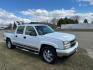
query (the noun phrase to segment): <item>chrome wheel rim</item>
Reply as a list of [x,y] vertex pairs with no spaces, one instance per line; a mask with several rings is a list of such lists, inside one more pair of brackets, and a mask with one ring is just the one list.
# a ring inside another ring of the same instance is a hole
[[8,46],[6,47],[11,48],[11,44],[8,40],[7,45]]
[[43,56],[44,58],[47,62],[51,62],[53,59],[53,55],[51,51],[47,49],[45,51],[44,49]]

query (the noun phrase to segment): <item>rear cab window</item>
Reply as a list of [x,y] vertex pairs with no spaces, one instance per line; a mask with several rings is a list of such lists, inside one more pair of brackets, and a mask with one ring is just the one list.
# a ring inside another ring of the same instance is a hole
[[25,26],[18,26],[16,33],[19,34],[23,34]]

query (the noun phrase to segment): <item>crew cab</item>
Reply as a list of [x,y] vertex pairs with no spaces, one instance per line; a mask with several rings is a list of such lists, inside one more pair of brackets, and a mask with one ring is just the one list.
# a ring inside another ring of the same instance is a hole
[[19,47],[26,50],[33,52],[40,55],[43,59],[46,62],[51,64],[55,62],[57,57],[67,56],[71,55],[76,51],[78,47],[78,43],[76,39],[75,35],[61,32],[57,32],[52,29],[52,28],[47,25],[43,24],[25,24],[21,25],[18,25],[14,33],[4,33],[4,39],[6,42],[6,44],[9,49],[13,49],[14,48]]

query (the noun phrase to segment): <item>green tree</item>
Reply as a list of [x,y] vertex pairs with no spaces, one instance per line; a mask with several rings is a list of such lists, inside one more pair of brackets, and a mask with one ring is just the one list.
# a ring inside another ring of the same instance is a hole
[[86,19],[85,18],[83,23],[88,23],[88,20]]
[[62,18],[60,19],[59,20],[57,24],[57,26],[59,26],[60,28],[61,24],[78,24],[79,23],[77,19],[76,20],[70,19],[68,19],[67,17],[63,19]]
[[69,24],[68,18],[66,16],[64,19],[64,23],[62,24]]
[[57,26],[61,27],[61,25],[64,21],[62,18],[58,20],[57,25]]

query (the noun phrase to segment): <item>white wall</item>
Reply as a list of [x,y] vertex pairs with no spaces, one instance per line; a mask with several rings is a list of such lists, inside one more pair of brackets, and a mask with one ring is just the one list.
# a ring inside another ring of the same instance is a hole
[[61,25],[61,29],[93,29],[93,24],[67,24],[65,25]]

